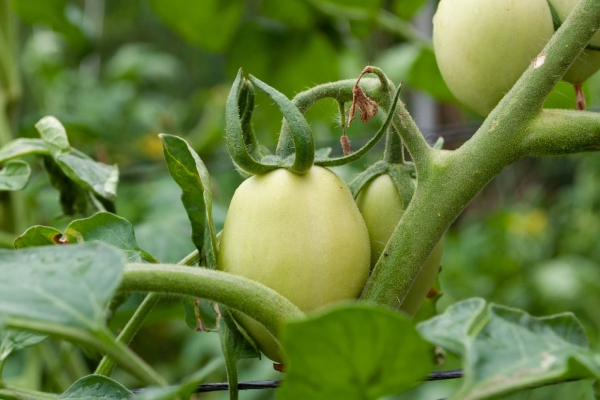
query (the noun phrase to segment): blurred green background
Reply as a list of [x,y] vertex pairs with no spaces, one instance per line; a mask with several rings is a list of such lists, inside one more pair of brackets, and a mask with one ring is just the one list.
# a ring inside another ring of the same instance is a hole
[[[212,175],[215,221],[221,229],[231,197],[241,180],[228,157],[224,143],[224,103],[235,74],[240,67],[291,97],[313,85],[339,79],[356,78],[365,65],[379,65],[394,82],[404,81],[402,98],[430,143],[442,135],[448,148],[458,148],[476,129],[481,119],[458,105],[441,78],[429,40],[436,1],[409,0],[0,0],[0,72],[0,139],[37,136],[33,126],[44,115],[55,115],[65,125],[72,145],[105,163],[118,163],[121,173],[117,212],[134,224],[139,245],[163,262],[175,262],[193,250],[187,217],[179,199],[180,190],[168,175],[157,134],[163,132],[183,136],[202,157]],[[440,279],[443,295],[437,306],[440,310],[461,299],[477,296],[539,315],[572,311],[584,322],[592,347],[600,347],[600,158],[599,154],[524,160],[507,169],[480,194],[448,232]],[[161,303],[132,345],[170,381],[176,381],[221,353],[217,335],[189,331],[183,320],[183,308],[175,298]],[[61,391],[80,373],[91,367],[90,359],[78,352],[79,366],[71,371],[62,367],[60,355],[75,351],[67,344],[47,341],[33,349],[15,354],[6,369],[4,376],[33,388]],[[17,222],[11,209],[4,209],[1,219],[5,237],[13,237],[35,223],[63,228],[74,218],[61,215],[57,194],[39,166],[24,192],[17,199],[26,209]],[[321,101],[307,113],[319,147],[331,146],[339,154],[340,123],[334,101]],[[267,97],[258,93],[253,126],[262,144],[273,147],[276,142],[282,115]],[[265,359],[240,361],[240,380],[276,379],[280,376]],[[431,400],[448,395],[448,384],[427,384],[398,398]],[[559,84],[545,106],[574,108],[574,93],[569,84]],[[357,121],[347,132],[355,147],[367,141],[381,120],[365,125]],[[380,146],[365,158],[337,170],[347,181],[381,156]],[[119,330],[142,298],[132,295],[111,321],[111,328]],[[590,109],[600,106],[600,79],[598,75],[585,85]],[[241,392],[241,399],[272,399],[274,390]],[[114,377],[133,388],[137,382],[119,370]],[[223,399],[227,393],[212,393],[197,398]],[[210,381],[225,381],[223,373],[211,376]],[[439,368],[458,368],[456,359]]]

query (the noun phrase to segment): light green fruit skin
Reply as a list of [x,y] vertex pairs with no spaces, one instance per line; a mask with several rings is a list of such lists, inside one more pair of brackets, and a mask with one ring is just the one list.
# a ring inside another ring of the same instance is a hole
[[[397,188],[389,175],[385,174],[379,176],[367,184],[359,194],[356,201],[359,209],[366,223],[371,243],[371,266],[375,265],[402,216],[404,212],[403,203]],[[402,304],[400,308],[410,316],[414,316],[418,310],[430,289],[433,285],[438,274],[443,250],[443,237],[434,248]]]
[[[367,228],[347,186],[336,174],[322,167],[314,166],[306,174],[300,175],[281,169],[247,179],[237,189],[232,199],[223,230],[217,267],[223,271],[253,279],[277,291],[305,312],[309,312],[334,302],[358,298],[370,272],[370,248]],[[274,361],[282,362],[278,344],[263,326],[243,314],[238,320],[254,339],[265,355]]]
[[[600,51],[588,50],[584,50],[565,74],[562,79],[567,82],[574,84],[582,83],[595,73],[600,67]],[[564,22],[578,2],[578,0],[551,0],[550,2],[556,11],[560,20]],[[596,32],[589,43],[596,46],[600,46],[600,32]]]
[[481,115],[486,116],[510,89],[544,47],[554,32],[551,13],[546,0],[441,0],[433,20],[433,41],[437,62],[443,77],[450,90],[459,101]]

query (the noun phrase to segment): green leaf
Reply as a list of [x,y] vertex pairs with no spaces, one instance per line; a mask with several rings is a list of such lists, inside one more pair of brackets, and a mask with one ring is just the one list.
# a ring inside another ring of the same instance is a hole
[[478,298],[474,298],[465,300],[448,307],[444,313],[418,325],[418,329],[424,339],[442,347],[448,351],[459,355],[463,355],[465,351],[465,344],[468,339],[468,333],[470,328],[476,321],[480,319],[485,309],[485,300]]
[[264,0],[261,4],[261,11],[266,17],[278,20],[297,28],[307,28],[311,25],[315,18],[315,17],[309,3],[302,0],[287,0],[283,2],[279,0]]
[[399,17],[406,20],[410,20],[419,10],[425,3],[425,0],[394,0],[392,4],[392,9],[395,14]]
[[[84,154],[70,147],[64,126],[56,118],[48,116],[41,119],[35,126],[48,148],[53,159],[60,169],[64,177],[60,175],[56,169],[48,166],[45,167],[55,179],[56,182],[64,181],[65,176],[83,188],[107,200],[116,201],[116,190],[119,172],[116,165],[111,166],[94,161]],[[73,209],[73,205],[67,207],[61,202],[63,209]],[[59,189],[63,194],[66,190]],[[53,186],[57,187],[53,181]],[[76,198],[82,196],[78,194]],[[62,183],[59,185],[67,185]]]
[[142,400],[159,400],[184,399],[190,398],[190,396],[201,383],[205,381],[208,376],[224,364],[221,359],[214,359],[207,364],[201,369],[182,381],[181,385],[166,387],[153,387],[146,389],[139,394],[135,399]]
[[582,326],[571,313],[566,313],[540,318],[533,317],[523,311],[491,304],[484,309],[484,302],[480,299],[471,299],[456,304],[441,315],[418,325],[420,333],[433,343],[462,356],[465,375],[463,385],[451,399],[461,400],[494,398],[507,395],[534,386],[540,386],[569,379],[581,379],[591,377],[596,379],[600,378],[600,354],[589,349]]
[[182,190],[181,198],[192,226],[192,241],[202,255],[204,250],[207,268],[215,269],[217,256],[216,235],[212,215],[212,194],[210,190],[210,179],[208,171],[200,158],[184,139],[174,136],[161,133],[160,137],[162,141],[166,163],[172,177]]
[[423,46],[419,55],[413,64],[408,77],[408,82],[413,86],[428,93],[436,99],[444,102],[457,103],[444,80],[438,67],[433,49],[429,47]]
[[530,390],[526,390],[509,396],[502,397],[502,400],[564,400],[568,399],[587,400],[594,400],[593,382],[589,380],[582,380],[579,381],[556,384]]
[[3,163],[14,158],[20,157],[33,154],[38,155],[49,155],[49,151],[45,142],[41,139],[37,139],[19,138],[8,143],[0,148],[0,163]]
[[67,0],[29,0],[25,1],[19,0],[13,0],[12,3],[15,11],[23,21],[29,24],[44,24],[63,34],[72,45],[79,48],[86,46],[88,41],[82,30],[67,18],[66,10]]
[[62,170],[52,157],[48,156],[42,156],[42,164],[48,176],[50,182],[53,187],[59,191],[59,200],[62,210],[65,215],[73,215],[77,213],[85,214],[87,210],[88,197],[85,191],[74,182],[66,176]]
[[190,297],[184,297],[183,302],[185,313],[185,320],[188,327],[193,330],[198,331],[205,331],[209,332],[218,330],[221,322],[221,316],[217,311],[217,303],[206,299],[201,299]]
[[138,262],[143,261],[151,263],[158,263],[158,260],[140,248],[136,240],[133,227],[130,222],[123,218],[107,212],[99,212],[88,218],[76,220],[70,223],[65,232],[68,243],[81,243],[93,241],[100,241],[111,245],[125,251],[129,262]]
[[30,165],[23,161],[16,160],[14,161],[9,161],[0,172],[0,191],[15,191],[23,189],[28,182],[31,174]]
[[11,329],[0,330],[0,377],[1,375],[1,367],[4,360],[12,353],[20,349],[35,345],[45,339],[47,336],[19,330]]
[[433,368],[429,345],[420,337],[409,319],[405,316],[387,309],[371,305],[354,304],[334,308],[300,321],[289,323],[283,327],[281,341],[286,357],[287,375],[277,395],[282,399],[377,399],[383,396],[399,392],[416,385],[418,381],[424,379]]
[[135,395],[119,383],[107,377],[99,375],[88,375],[78,380],[66,391],[57,399],[62,400],[113,400],[136,399]]
[[15,239],[14,244],[15,249],[21,249],[31,247],[54,245],[59,244],[59,241],[62,237],[62,232],[54,228],[45,226],[38,225],[29,228],[21,235]]
[[244,7],[244,0],[230,0],[225,2],[218,0],[203,0],[201,4],[194,0],[173,0],[166,2],[162,0],[152,0],[151,4],[153,9],[163,22],[184,39],[207,50],[215,52],[223,51],[231,41],[241,18]]
[[124,254],[118,249],[99,243],[49,247],[37,247],[20,250],[0,250],[0,317],[10,317],[58,324],[95,331],[104,330],[104,310],[119,284],[125,260]]
[[227,376],[229,387],[230,400],[238,400],[238,383],[237,364],[240,359],[247,358],[260,358],[260,352],[253,341],[242,327],[237,323],[229,310],[222,306],[222,310],[224,323],[222,323],[219,329],[219,335],[223,354],[225,361]]
[[344,10],[348,13],[352,13],[358,16],[368,17],[373,18],[377,16],[382,6],[382,0],[314,0],[314,4],[320,7],[335,7]]

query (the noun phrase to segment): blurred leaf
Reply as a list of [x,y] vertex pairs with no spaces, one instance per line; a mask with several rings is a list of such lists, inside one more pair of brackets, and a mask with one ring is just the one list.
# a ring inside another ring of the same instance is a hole
[[395,14],[401,18],[406,20],[410,20],[416,14],[426,1],[424,0],[394,0],[392,4],[392,9]]
[[383,0],[313,0],[313,3],[318,7],[331,7],[331,11],[338,9],[343,9],[348,10],[345,12],[351,13],[357,17],[363,16],[363,18],[366,16],[372,18],[376,17],[383,3]]
[[[116,165],[111,166],[97,162],[91,159],[84,154],[70,147],[65,130],[61,123],[54,117],[48,116],[43,118],[36,124],[36,128],[49,149],[53,159],[60,168],[64,175],[80,186],[110,201],[116,201],[116,189],[119,173]],[[58,176],[53,169],[52,171],[54,176]],[[65,180],[60,177],[57,181]]]
[[29,248],[17,251],[11,250],[0,250],[0,316],[7,316],[36,321],[40,323],[46,322],[96,331],[104,329],[104,310],[119,284],[125,258],[121,251],[100,243],[92,243],[82,245]]
[[205,258],[207,267],[215,270],[217,254],[216,235],[212,215],[212,194],[210,188],[210,177],[205,165],[200,158],[188,144],[185,140],[172,135],[160,134],[163,145],[165,158],[170,174],[183,191],[181,199],[192,225],[192,240],[195,246]]
[[159,262],[154,257],[143,250],[139,247],[135,237],[134,229],[130,222],[123,218],[108,212],[99,212],[88,218],[76,220],[70,223],[65,233],[68,242],[73,244],[94,241],[98,241],[109,244],[125,251],[129,262],[139,262],[143,261],[151,263]]
[[56,245],[63,235],[61,231],[51,227],[38,225],[29,228],[22,234],[15,239],[14,244],[15,249],[20,249],[30,247],[44,246],[51,245]]
[[264,0],[261,4],[261,12],[267,17],[281,21],[291,26],[299,28],[308,28],[314,20],[314,16],[309,4],[302,0],[286,0],[285,2],[278,0]]
[[9,329],[0,330],[0,376],[3,362],[13,352],[36,344],[44,340],[47,336],[19,330]]
[[368,305],[355,304],[335,308],[301,321],[291,322],[283,327],[281,342],[285,352],[287,376],[278,392],[278,397],[284,399],[375,399],[407,389],[419,383],[433,368],[429,346],[417,333],[411,321],[405,316],[387,309]]
[[[228,59],[228,71],[231,76],[235,76],[241,66],[246,73],[253,75],[274,87],[279,91],[290,97],[307,88],[307,83],[316,84],[324,83],[338,79],[339,75],[339,61],[336,54],[336,50],[327,38],[319,33],[269,31],[266,28],[253,23],[247,23],[242,26],[232,46]],[[282,120],[278,114],[277,120]]]
[[3,163],[11,159],[32,154],[41,155],[48,155],[49,153],[48,148],[43,140],[37,139],[20,138],[12,141],[0,148],[0,163]]
[[133,393],[119,383],[107,377],[100,375],[88,375],[76,381],[69,389],[59,396],[58,400],[123,400],[125,399],[132,400],[136,398]]
[[485,316],[481,316],[483,299],[469,299],[449,308],[447,312],[428,321],[419,324],[418,328],[422,335],[433,343],[462,356],[465,376],[463,386],[452,398],[461,400],[494,398],[533,386],[542,385],[562,380],[600,377],[600,355],[587,347],[587,340],[582,327],[572,314],[567,313],[541,318],[533,317],[522,311],[491,304],[487,307]]
[[0,191],[17,191],[23,189],[28,183],[31,173],[30,165],[25,162],[18,160],[14,160],[8,162],[0,172]]
[[79,49],[83,48],[89,43],[83,31],[67,18],[66,10],[67,0],[13,0],[12,3],[15,11],[23,21],[29,24],[43,24],[64,35],[67,40],[74,46]]
[[526,390],[512,395],[502,397],[502,400],[564,400],[568,399],[587,400],[594,400],[593,382],[589,380],[578,381],[555,384],[530,390]]
[[419,57],[421,52],[421,46],[414,43],[402,43],[402,44],[392,47],[383,51],[373,64],[384,70],[390,79],[395,82],[408,81],[409,75],[415,63]]
[[217,0],[203,0],[201,4],[194,0],[172,0],[167,2],[160,0],[152,0],[151,5],[162,21],[184,39],[207,50],[217,52],[223,51],[228,45],[233,37],[244,8],[244,0],[230,0],[225,2]]
[[184,297],[182,301],[184,306],[186,323],[189,328],[195,331],[205,331],[209,332],[218,330],[221,323],[221,316],[218,312],[218,308],[217,303],[209,300],[190,297]]
[[106,69],[108,78],[116,80],[121,79],[129,79],[141,83],[146,81],[153,82],[163,81],[168,82],[174,81],[181,73],[182,66],[179,59],[170,54],[159,51],[155,49],[150,45],[137,43],[130,43],[121,46],[107,64]]
[[222,366],[223,362],[221,359],[214,359],[192,375],[184,380],[180,385],[167,387],[156,387],[146,388],[135,398],[141,400],[160,400],[183,399],[188,399],[199,385],[206,380],[206,378],[218,368]]
[[442,77],[435,58],[435,55],[432,48],[423,46],[419,55],[413,64],[408,77],[408,82],[415,87],[428,93],[436,99],[443,102],[447,102],[456,103],[456,101]]

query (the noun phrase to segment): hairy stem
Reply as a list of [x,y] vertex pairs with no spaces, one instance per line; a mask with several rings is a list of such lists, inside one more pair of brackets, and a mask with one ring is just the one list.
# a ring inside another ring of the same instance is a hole
[[597,148],[598,134],[597,117],[579,111],[587,129],[576,134],[579,140],[572,139],[567,147],[566,132],[558,133],[551,126],[558,129],[557,120],[574,123],[574,116],[567,112],[550,111],[542,113],[543,102],[554,86],[586,45],[600,25],[600,3],[596,0],[582,0],[525,73],[489,116],[474,136],[457,151],[433,150],[431,159],[417,170],[419,182],[414,197],[389,241],[382,255],[363,291],[362,299],[397,308],[402,302],[432,249],[450,225],[484,186],[510,164],[525,156],[536,152],[533,143],[543,141],[546,149],[541,154],[563,154],[584,149],[591,150]]
[[173,265],[157,264],[126,264],[121,285],[121,291],[146,291],[188,295],[211,300],[242,312],[263,324],[277,338],[282,323],[288,320],[305,317],[303,313],[288,300],[273,290],[253,280],[219,271],[202,268],[190,268]]

